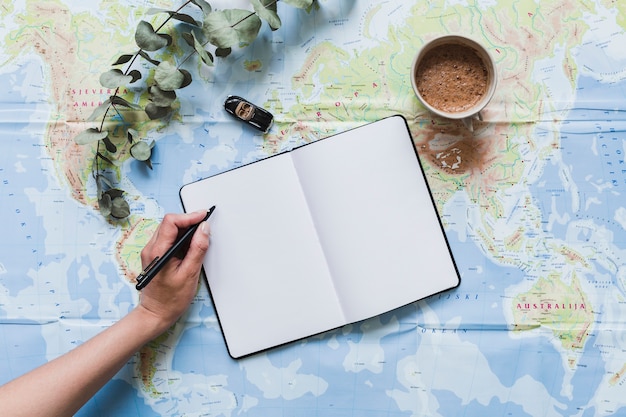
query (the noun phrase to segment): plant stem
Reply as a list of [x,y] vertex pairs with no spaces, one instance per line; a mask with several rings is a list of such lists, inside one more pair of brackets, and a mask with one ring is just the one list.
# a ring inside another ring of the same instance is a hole
[[[100,171],[99,159],[107,160],[106,158],[102,158],[98,155],[101,155],[100,149],[101,141],[98,141],[96,150],[96,154],[92,163],[92,176],[97,182]],[[192,0],[187,0],[174,12],[169,14],[167,18],[155,29],[155,33],[159,31],[172,19],[174,15],[178,13],[192,2]],[[107,106],[101,121],[99,130],[102,132],[104,128],[105,121],[112,107],[121,118],[122,116],[115,106],[112,103]],[[143,51],[143,49],[139,49],[129,61],[127,66],[123,73],[124,75],[128,75],[128,74],[138,58]],[[257,13],[256,12],[252,12],[233,24],[230,28],[234,28]],[[195,49],[183,59],[176,67],[179,68],[191,57],[197,53]],[[278,3],[278,0],[275,0],[263,6],[266,9]],[[120,87],[117,87],[111,97],[118,97],[119,95]],[[208,41],[202,44],[203,49],[210,42]]]
[[[98,140],[96,152],[92,165],[92,175],[96,181],[100,170],[98,162],[100,151],[100,142]],[[135,62],[140,55],[143,49],[139,49],[133,56],[129,62],[124,72],[124,76],[129,73]],[[102,118],[99,131],[103,130],[105,121],[112,106],[121,118],[122,117],[118,110],[111,103],[107,108]],[[155,31],[156,33],[160,30],[173,18],[173,14],[170,14],[158,27]],[[173,13],[179,13],[184,8],[192,2],[192,0],[187,0]],[[119,95],[120,87],[117,87],[111,97],[116,97]]]
[[[251,12],[250,14],[244,17],[230,26],[233,28],[240,24],[252,16],[258,14],[255,12]],[[191,57],[197,53],[197,52],[194,47],[194,50],[183,59],[177,66],[179,70],[185,62]],[[267,9],[269,7],[274,5],[278,3],[278,0],[275,0],[263,7]],[[207,41],[202,45],[203,48],[208,44],[211,42]],[[216,29],[214,32],[217,31]]]
[[[133,56],[127,66],[124,72],[124,76],[128,74],[133,66],[135,61],[140,55],[140,53],[144,50],[140,49]],[[170,14],[158,27],[155,31],[156,33],[163,28],[172,18],[173,14]],[[102,131],[104,124],[104,122],[110,110],[111,106],[108,106],[103,116],[102,121],[100,127],[100,131]],[[178,13],[185,7],[193,1],[187,0],[173,13]],[[114,97],[118,95],[120,88],[118,86],[112,96]]]

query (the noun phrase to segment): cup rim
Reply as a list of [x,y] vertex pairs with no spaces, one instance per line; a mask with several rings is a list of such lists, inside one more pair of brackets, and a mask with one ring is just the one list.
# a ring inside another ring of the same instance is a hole
[[[460,35],[442,35],[434,38],[424,43],[415,56],[412,63],[411,70],[411,82],[414,92],[419,100],[428,110],[437,115],[451,119],[464,119],[476,115],[483,110],[492,98],[496,88],[497,82],[497,71],[493,57],[484,46],[472,38]],[[468,46],[474,49],[483,61],[488,71],[492,81],[482,99],[469,109],[462,112],[448,112],[434,107],[425,100],[421,95],[417,87],[416,74],[418,64],[423,56],[432,49],[443,44],[459,44]]]

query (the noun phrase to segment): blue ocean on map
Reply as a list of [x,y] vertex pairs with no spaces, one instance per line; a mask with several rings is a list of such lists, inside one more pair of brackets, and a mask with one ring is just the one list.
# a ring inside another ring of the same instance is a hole
[[[333,382],[322,395],[317,397],[309,393],[303,395],[292,407],[314,409],[317,405],[329,410],[336,410],[338,416],[351,409],[354,400],[372,415],[388,415],[382,412],[394,412],[390,415],[403,415],[389,396],[379,391],[358,390],[356,397],[344,395],[353,390],[355,385],[370,385],[392,389],[397,383],[394,367],[385,368],[381,373],[364,372],[356,373],[346,371],[342,363],[349,354],[349,343],[356,343],[364,336],[356,324],[347,333],[345,328],[332,331],[266,351],[266,358],[275,368],[284,368],[295,362],[299,363],[298,374],[305,375],[314,375],[324,381]],[[174,355],[172,366],[174,370],[184,373],[197,373],[199,368],[207,371],[207,375],[232,375],[241,372],[242,378],[229,378],[228,389],[235,392],[247,392],[263,400],[258,406],[259,412],[289,408],[289,403],[285,403],[283,398],[264,398],[264,393],[249,382],[241,368],[246,366],[247,361],[262,360],[262,356],[238,361],[230,359],[225,348],[223,337],[219,329],[199,325],[187,328],[181,337]],[[408,353],[415,352],[417,345],[414,321],[400,326],[407,331],[399,331],[393,340],[381,339],[381,347],[385,353],[385,360],[392,363]],[[408,316],[415,311],[415,306],[408,306],[380,317],[383,325],[393,318]],[[214,314],[213,309],[206,304],[199,313],[200,317],[206,317]],[[315,361],[300,361],[304,355],[315,358]],[[319,367],[319,363],[334,364],[330,366]],[[198,366],[198,361],[202,362],[203,366]]]
[[[36,113],[45,112],[46,106],[40,103],[25,103],[25,98],[15,98],[13,103],[20,103],[18,109],[12,104],[0,109],[0,134],[6,148],[0,156],[0,214],[4,220],[3,234],[14,237],[11,250],[2,253],[11,253],[11,257],[0,257],[1,261],[8,272],[9,279],[3,279],[3,283],[13,297],[22,289],[33,284],[21,273],[11,273],[11,271],[26,271],[33,265],[43,262],[43,241],[45,237],[45,231],[40,223],[32,220],[38,218],[34,204],[23,191],[31,189],[41,192],[48,186],[48,178],[42,173],[41,158],[44,154],[40,145],[42,138],[34,133],[39,131],[39,127],[28,129],[31,118],[45,120],[45,114],[36,118]],[[27,66],[7,76],[0,77],[0,90],[18,94],[12,85],[22,85],[30,72]]]
[[[580,200],[579,205],[573,209],[573,190],[558,180],[560,167],[555,164],[548,163],[541,179],[531,186],[531,192],[542,212],[543,218],[547,219],[556,212],[559,218],[568,218],[572,220],[588,219],[599,225],[608,225],[615,234],[615,242],[626,242],[626,231],[614,221],[615,210],[620,207],[618,195],[622,195],[626,192],[624,142],[626,138],[626,111],[624,107],[624,93],[626,82],[607,85],[588,77],[581,76],[578,81],[577,97],[559,132],[560,153],[564,165],[569,168],[572,177],[569,182],[577,185],[576,191]],[[564,239],[567,228],[567,220],[560,223],[555,222],[549,232],[559,239]],[[616,102],[615,108],[596,107],[599,102]]]
[[[223,134],[217,128],[217,124],[211,121],[206,112],[198,111],[200,115],[206,115],[207,120],[194,127],[192,141],[187,138],[183,138],[177,133],[170,133],[158,139],[154,148],[152,158],[153,170],[148,169],[142,162],[136,161],[129,162],[125,174],[144,196],[157,199],[158,205],[166,212],[181,212],[182,208],[179,197],[179,189],[187,183],[214,175],[260,158],[255,140],[256,133],[248,126],[239,127],[240,123],[233,120],[232,124],[237,128],[227,130],[228,140],[236,142],[236,148],[229,146],[229,151],[236,151],[227,165],[215,165],[208,163],[203,163],[202,159],[207,153],[210,159],[211,152],[221,154],[228,145],[221,144],[219,134]],[[216,110],[221,111],[221,103],[215,103]],[[185,174],[189,171],[194,172],[191,176]]]
[[[544,232],[566,242],[569,222],[583,220],[590,221],[597,227],[605,227],[613,231],[613,244],[623,248],[626,241],[626,230],[615,221],[616,210],[622,207],[623,199],[618,197],[626,192],[624,156],[624,142],[626,138],[626,113],[624,109],[624,92],[626,82],[608,85],[591,78],[582,76],[579,80],[576,100],[561,126],[559,134],[560,153],[563,165],[569,169],[569,184],[563,183],[562,167],[548,160],[542,177],[529,187],[544,220],[556,215],[561,221],[552,222]],[[595,389],[602,381],[603,373],[596,370],[605,368],[600,350],[596,345],[596,336],[591,333],[572,379],[573,392],[572,399],[559,396],[560,384],[553,386],[552,396],[567,404],[567,415],[577,414],[577,407],[583,407],[593,399]],[[558,366],[549,366],[543,381],[547,388],[552,386],[551,381],[563,381],[563,373],[558,371],[560,357],[555,354],[553,361],[544,361]],[[597,107],[596,102],[616,102],[615,108]],[[594,262],[597,270],[606,271],[602,266]],[[595,281],[598,277],[586,276],[586,280]],[[601,313],[602,304],[593,308]],[[541,347],[543,357],[546,347],[544,343]],[[554,134],[539,130],[537,134]],[[569,188],[570,184],[577,184],[577,189]],[[579,235],[576,239],[585,239],[585,235]],[[587,410],[586,416],[594,410]],[[578,204],[572,204],[578,199]]]
[[[37,113],[47,111],[47,107],[41,103],[27,101],[25,97],[16,97],[11,100],[13,104],[0,107],[0,135],[3,139],[5,149],[0,155],[0,217],[4,219],[2,233],[12,237],[11,248],[0,248],[0,254],[10,254],[10,256],[0,256],[0,264],[6,273],[0,275],[0,282],[8,291],[8,295],[13,297],[18,295],[20,291],[32,285],[34,281],[26,275],[26,271],[48,261],[45,256],[44,243],[46,233],[38,219],[35,207],[23,190],[31,189],[43,192],[48,185],[48,178],[42,173],[41,161],[42,151],[40,145],[42,138],[32,132],[39,132],[39,127],[29,130],[30,119]],[[0,342],[5,346],[14,346],[15,350],[7,352],[0,358],[0,384],[4,383],[14,375],[21,374],[35,366],[45,363],[46,344],[41,334],[41,325],[25,321],[9,326],[0,326]],[[0,91],[8,92],[9,96],[19,95],[19,91],[14,88],[15,85],[24,85],[27,78],[31,76],[33,67],[26,65],[16,71],[0,77]],[[0,322],[12,322],[6,311],[0,308]],[[46,120],[45,115],[36,119]],[[20,108],[15,108],[18,102]]]

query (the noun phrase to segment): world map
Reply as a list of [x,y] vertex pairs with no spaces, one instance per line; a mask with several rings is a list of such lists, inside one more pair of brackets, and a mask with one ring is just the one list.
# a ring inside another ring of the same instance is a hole
[[[177,191],[182,185],[393,114],[406,117],[462,278],[459,287],[380,316],[236,361],[228,355],[207,287],[203,284],[187,314],[165,334],[142,349],[77,415],[82,416],[451,416],[593,416],[626,415],[626,167],[623,156],[626,151],[626,3],[607,0],[467,0],[429,1],[317,0],[309,10],[278,3],[283,26],[274,32],[264,25],[257,39],[207,67],[195,61],[186,64],[195,75],[192,85],[181,90],[172,120],[147,125],[142,133],[155,143],[152,171],[138,161],[126,160],[115,174],[132,210],[126,221],[113,222],[99,214],[89,148],[75,144],[74,137],[88,126],[87,117],[113,93],[98,82],[120,54],[134,52],[133,33],[139,21],[160,18],[147,13],[150,8],[176,9],[182,3],[153,0],[136,1],[20,0],[0,6],[0,219],[0,385],[76,347],[127,314],[139,302],[133,281],[141,269],[139,253],[166,212],[182,212]],[[463,34],[481,42],[495,59],[498,72],[498,89],[471,133],[461,123],[434,117],[420,105],[409,82],[412,60],[424,42],[443,34]],[[242,96],[274,113],[275,125],[265,136],[228,116],[221,104],[230,93]],[[246,0],[211,2],[214,8],[252,8]],[[130,86],[120,92],[129,101],[139,100],[140,91]]]

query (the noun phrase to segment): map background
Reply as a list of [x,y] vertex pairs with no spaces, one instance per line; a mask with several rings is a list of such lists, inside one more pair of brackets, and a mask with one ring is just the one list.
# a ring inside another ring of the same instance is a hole
[[[127,52],[133,29],[150,6],[170,7],[169,2],[119,2],[84,5],[79,2],[18,2],[2,9],[0,61],[0,129],[3,138],[0,159],[0,211],[3,231],[0,245],[0,384],[71,349],[126,314],[138,301],[130,280],[137,271],[137,254],[151,231],[134,227],[142,218],[155,225],[165,212],[180,211],[179,185],[387,115],[399,112],[408,118],[462,275],[460,288],[371,319],[240,361],[229,359],[204,285],[187,315],[166,336],[145,348],[151,360],[134,359],[78,415],[351,415],[370,416],[431,415],[610,415],[624,411],[624,237],[626,218],[623,206],[624,96],[623,6],[609,2],[416,2],[322,1],[310,12],[294,10],[281,4],[285,26],[275,33],[265,28],[258,40],[202,75],[189,90],[181,90],[180,120],[147,133],[157,141],[153,172],[129,161],[122,168],[124,188],[130,191],[133,216],[128,225],[109,225],[92,206],[94,184],[86,184],[87,196],[81,196],[82,183],[75,178],[88,178],[88,165],[72,142],[72,122],[85,119],[103,97],[97,78],[120,53]],[[497,58],[500,87],[473,139],[454,123],[432,118],[418,106],[408,81],[409,63],[422,42],[440,33],[466,33],[483,41]],[[220,105],[226,94],[239,94],[277,114],[277,125],[266,140],[226,117]],[[544,302],[586,307],[559,311],[522,306]],[[261,63],[260,70],[249,70],[252,61]],[[76,40],[77,49],[67,48],[68,39]],[[47,40],[44,48],[32,39]]]

